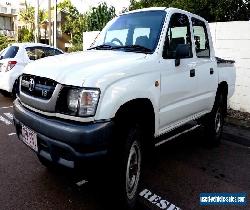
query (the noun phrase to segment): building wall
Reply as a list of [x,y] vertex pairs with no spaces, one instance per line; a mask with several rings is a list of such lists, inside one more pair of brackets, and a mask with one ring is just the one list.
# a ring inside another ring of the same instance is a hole
[[15,37],[15,34],[17,18],[17,10],[14,6],[7,2],[2,1],[1,3],[0,1],[0,33],[1,35],[5,35],[12,39],[16,38]]
[[250,112],[250,21],[237,21],[233,22],[224,22],[210,23],[210,26],[214,44],[216,56],[227,59],[231,59],[236,61],[236,90],[234,95],[231,99],[229,104],[232,109],[238,110],[246,112]]

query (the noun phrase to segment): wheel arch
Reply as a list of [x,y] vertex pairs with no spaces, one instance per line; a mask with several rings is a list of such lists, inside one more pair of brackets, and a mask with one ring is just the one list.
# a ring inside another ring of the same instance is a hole
[[153,143],[153,139],[155,131],[155,113],[153,105],[151,101],[147,98],[137,98],[139,99],[135,99],[128,101],[121,106],[120,107],[117,111],[114,118],[115,123],[120,123],[125,124],[129,126],[133,124],[135,122],[140,124],[143,128],[143,130],[146,134],[146,138],[147,138],[145,142],[142,142],[143,144],[145,143],[149,146],[152,147],[151,143]]
[[227,114],[228,100],[228,83],[225,81],[223,81],[219,83],[216,95],[216,100],[220,93],[221,94],[223,95],[224,106],[224,110],[225,114]]

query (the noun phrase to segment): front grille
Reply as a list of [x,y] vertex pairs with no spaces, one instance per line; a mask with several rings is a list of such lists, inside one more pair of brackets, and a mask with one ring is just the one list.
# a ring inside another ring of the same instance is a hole
[[30,75],[24,75],[22,76],[21,85],[21,91],[26,94],[32,96],[36,98],[44,99],[45,100],[49,100],[51,97],[54,91],[57,84],[58,83],[53,80],[41,77]]

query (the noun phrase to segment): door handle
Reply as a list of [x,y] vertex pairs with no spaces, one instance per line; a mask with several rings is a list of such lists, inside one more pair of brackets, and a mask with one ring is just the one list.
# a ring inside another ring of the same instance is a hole
[[210,68],[210,75],[214,74],[214,69],[212,68]]
[[191,69],[190,72],[190,77],[195,77],[195,69]]

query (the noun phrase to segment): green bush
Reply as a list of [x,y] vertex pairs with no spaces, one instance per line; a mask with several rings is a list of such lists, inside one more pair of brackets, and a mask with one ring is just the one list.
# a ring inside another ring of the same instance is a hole
[[71,52],[73,52],[82,51],[83,49],[83,48],[82,44],[76,44],[74,45],[68,49],[69,54]]
[[32,42],[34,41],[34,37],[33,32],[29,30],[26,28],[21,28],[18,32],[18,42]]
[[9,41],[7,37],[8,36],[0,35],[0,51],[1,51],[7,47],[10,42]]

